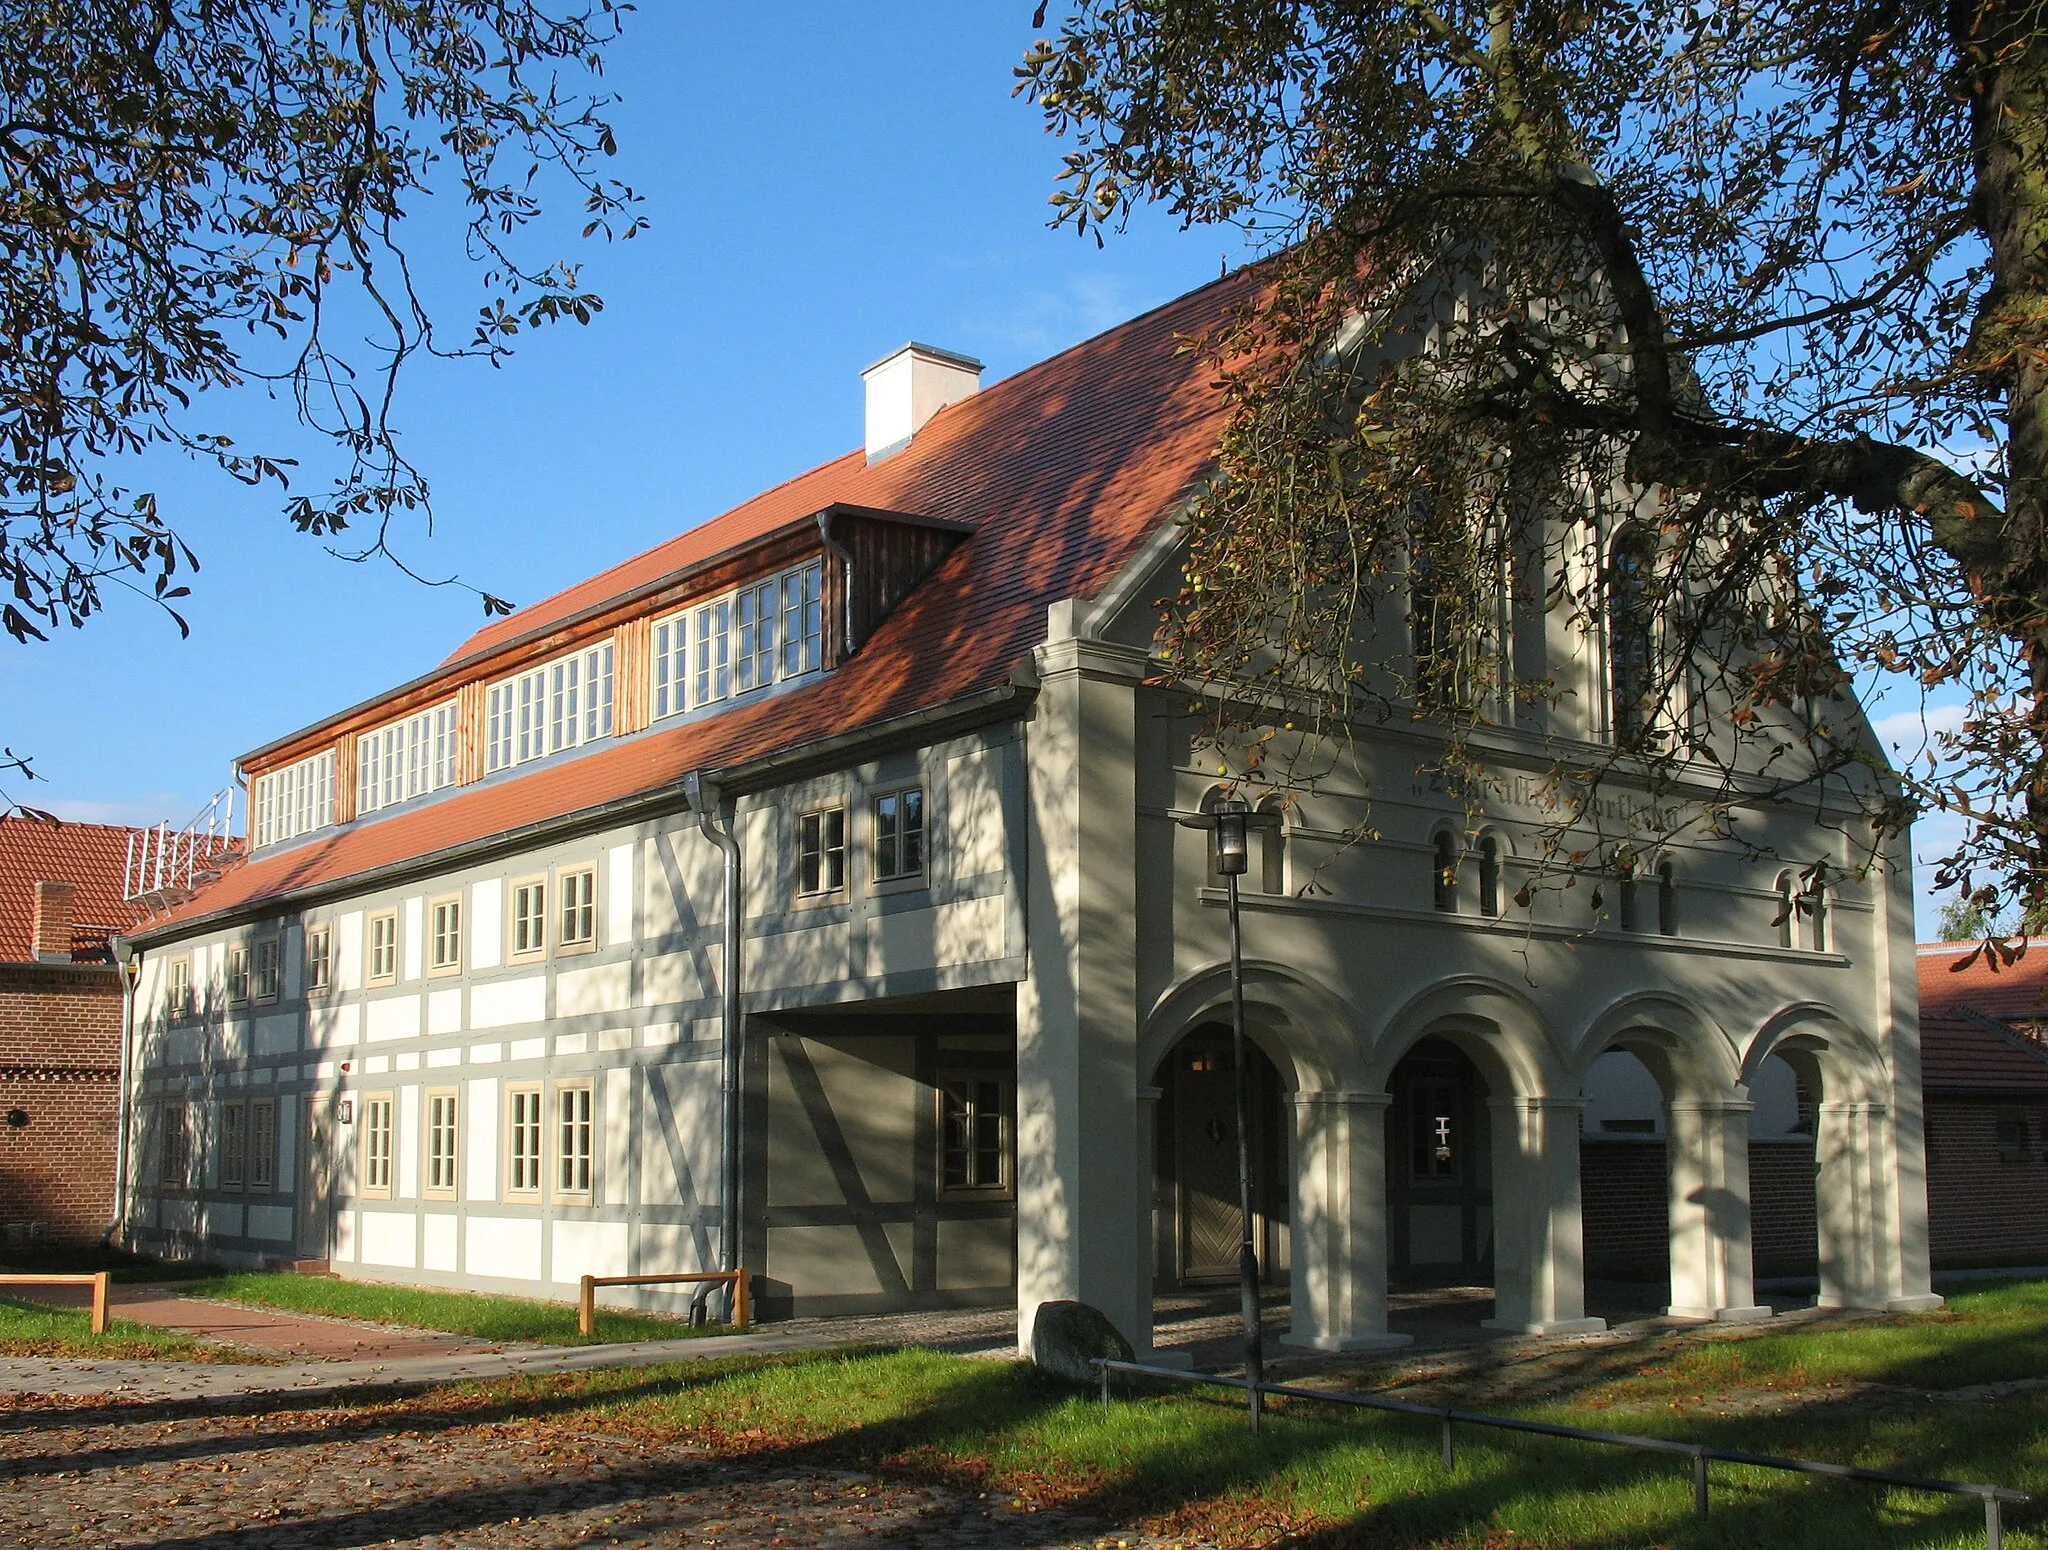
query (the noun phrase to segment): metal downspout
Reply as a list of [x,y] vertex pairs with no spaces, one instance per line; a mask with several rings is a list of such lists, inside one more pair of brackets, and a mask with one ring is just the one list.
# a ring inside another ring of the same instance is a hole
[[131,1049],[135,1002],[139,981],[142,953],[126,942],[117,940],[115,948],[116,961],[122,981],[123,1005],[117,1081],[117,1153],[113,1218],[102,1240],[103,1245],[113,1243],[122,1232],[128,1216],[132,1105],[130,1099]]
[[733,803],[722,796],[716,783],[698,770],[685,775],[683,785],[702,832],[723,852],[722,1096],[720,1268],[729,1272],[740,1268],[741,1176],[741,1091],[743,1047],[741,1001],[741,853],[735,830]]

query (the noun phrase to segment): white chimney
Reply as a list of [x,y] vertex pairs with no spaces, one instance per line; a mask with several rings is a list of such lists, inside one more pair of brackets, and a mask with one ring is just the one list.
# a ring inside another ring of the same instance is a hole
[[867,461],[872,462],[903,448],[931,417],[941,409],[978,391],[983,364],[974,358],[911,341],[862,371],[865,392],[865,440]]

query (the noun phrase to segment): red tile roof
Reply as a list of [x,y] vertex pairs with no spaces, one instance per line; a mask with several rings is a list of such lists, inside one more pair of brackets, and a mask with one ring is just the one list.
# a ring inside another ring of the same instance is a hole
[[1957,966],[1972,953],[1975,944],[1922,944],[1917,956],[1922,1027],[1922,1080],[1926,1090],[1986,1090],[2048,1092],[2048,1046],[2018,1031],[2001,1031],[2001,1027],[2048,1022],[2048,939],[2034,939],[2028,950],[2009,966],[1984,953],[1958,972]]
[[905,449],[871,465],[856,451],[798,476],[692,531],[475,633],[449,660],[453,663],[840,502],[961,522],[974,531],[879,627],[851,660],[813,685],[683,725],[655,730],[515,779],[494,782],[392,817],[348,825],[235,869],[169,918],[189,921],[657,789],[695,768],[717,768],[956,701],[1004,683],[1020,659],[1044,638],[1048,603],[1096,594],[1211,463],[1226,412],[1210,361],[1181,345],[1222,322],[1251,289],[1253,271],[1240,271],[941,410]]
[[34,960],[35,884],[39,881],[65,881],[75,885],[73,919],[79,925],[123,930],[139,917],[121,898],[130,828],[86,823],[46,823],[29,817],[0,817],[0,962],[25,962]]

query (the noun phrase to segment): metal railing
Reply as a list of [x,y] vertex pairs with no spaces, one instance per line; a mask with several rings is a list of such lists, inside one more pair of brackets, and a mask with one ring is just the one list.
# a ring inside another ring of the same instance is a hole
[[194,818],[175,831],[168,822],[129,833],[125,867],[123,900],[130,902],[174,892],[189,892],[216,860],[234,851],[235,787],[220,790]]
[[1688,1458],[1691,1462],[1695,1516],[1707,1517],[1709,1506],[1709,1463],[1719,1462],[1877,1484],[1930,1493],[1975,1497],[1983,1501],[1987,1550],[2003,1550],[2003,1506],[2031,1501],[2029,1493],[2000,1486],[1931,1479],[1853,1466],[1745,1452],[1640,1435],[1605,1432],[1357,1394],[1270,1383],[1253,1384],[1240,1378],[1098,1358],[1103,1407],[1111,1406],[1111,1373],[1120,1372],[1178,1382],[1244,1390],[1253,1405],[1264,1395],[1410,1415],[1439,1421],[1442,1464],[1447,1471],[1456,1469],[1454,1424],[1521,1432]]

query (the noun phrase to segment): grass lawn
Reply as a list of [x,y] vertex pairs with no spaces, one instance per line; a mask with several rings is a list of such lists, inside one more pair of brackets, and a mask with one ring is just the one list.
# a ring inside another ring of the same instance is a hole
[[[1434,1422],[1302,1404],[1283,1405],[1261,1438],[1247,1435],[1241,1404],[1223,1395],[1169,1387],[1118,1401],[1106,1414],[1091,1396],[1057,1388],[1021,1365],[913,1351],[870,1351],[682,1364],[480,1386],[412,1403],[661,1439],[994,1491],[1025,1508],[1063,1506],[1157,1534],[1238,1545],[1541,1547],[1856,1547],[1860,1550],[1982,1545],[1982,1504],[1716,1464],[1710,1517],[1693,1517],[1688,1463],[1558,1440],[1465,1430],[1455,1472],[1441,1469]],[[1549,1420],[2037,1491],[2041,1505],[2008,1508],[2008,1546],[2048,1546],[2048,1387],[1957,1399],[1942,1392],[1985,1381],[2048,1377],[2048,1284],[1963,1293],[1937,1318],[1870,1319],[1736,1340],[1707,1335],[1659,1343],[1640,1376],[1597,1362],[1567,1400],[1489,1407]]]
[[163,1359],[197,1361],[246,1360],[245,1356],[115,1317],[106,1336],[92,1335],[88,1310],[56,1307],[28,1299],[0,1298],[0,1356],[102,1359]]
[[654,1314],[598,1307],[595,1335],[583,1338],[578,1331],[575,1305],[465,1292],[382,1285],[336,1278],[274,1273],[214,1274],[179,1287],[182,1293],[279,1309],[468,1335],[494,1341],[572,1344],[671,1339],[730,1332],[719,1325],[693,1329],[682,1320]]

